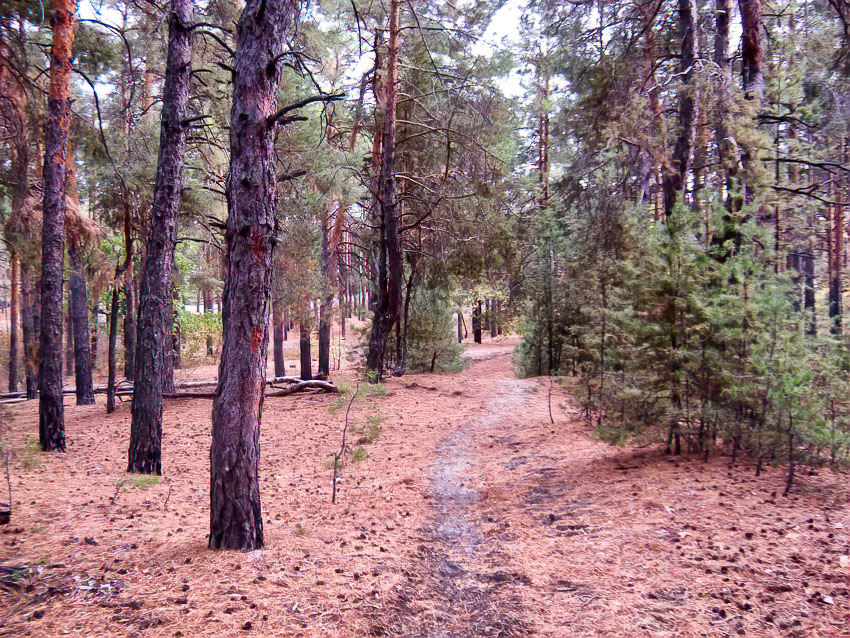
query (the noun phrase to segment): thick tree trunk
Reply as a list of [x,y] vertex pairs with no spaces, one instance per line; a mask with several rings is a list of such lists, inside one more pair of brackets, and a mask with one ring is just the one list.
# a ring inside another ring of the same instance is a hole
[[70,125],[70,79],[76,0],[55,0],[52,22],[53,27],[43,181],[44,198],[43,209],[41,281],[41,337],[39,359],[39,435],[42,449],[48,451],[65,451],[62,361],[62,297],[65,231],[65,168]]
[[311,350],[311,331],[309,323],[303,321],[299,323],[299,344],[301,375],[301,380],[308,380],[312,379]]
[[212,410],[211,482],[209,547],[246,550],[263,547],[263,527],[258,478],[259,439],[265,378],[273,255],[277,232],[276,201],[275,123],[271,120],[275,113],[283,54],[302,5],[301,0],[282,0],[270,3],[263,0],[248,0],[238,23],[230,133],[230,173],[226,187],[229,212],[227,222],[227,268],[224,291],[223,341],[218,384]]
[[161,122],[159,154],[149,233],[141,277],[132,412],[131,440],[128,455],[128,472],[161,474],[162,393],[173,390],[173,345],[172,338],[173,310],[173,289],[172,274],[177,233],[177,221],[181,198],[187,125],[187,112],[192,56],[192,0],[172,0],[169,18],[169,37]]
[[678,110],[679,132],[674,146],[670,165],[665,168],[663,176],[664,212],[669,219],[677,200],[682,194],[686,186],[688,173],[691,168],[693,158],[698,117],[698,106],[694,90],[695,64],[699,55],[698,17],[695,0],[679,0],[679,28],[681,43],[681,54],[679,67],[682,85],[679,91]]
[[398,205],[395,174],[396,118],[398,87],[399,16],[401,0],[390,0],[389,13],[389,33],[387,55],[382,145],[381,160],[378,183],[376,209],[379,215],[380,227],[380,254],[378,284],[378,300],[375,308],[366,362],[367,368],[378,373],[379,378],[383,373],[386,342],[392,328],[398,319],[402,304],[403,259],[398,227],[397,210]]
[[19,263],[14,251],[10,258],[11,263],[10,300],[10,310],[9,314],[10,328],[9,365],[9,381],[8,386],[9,392],[17,392],[18,385],[18,299]]
[[71,269],[69,285],[70,291],[70,316],[72,320],[72,326],[74,350],[73,356],[77,405],[91,405],[95,403],[92,378],[89,321],[85,275],[82,258],[76,242],[72,241],[69,247],[69,258]]
[[36,399],[38,395],[38,369],[40,338],[39,334],[40,326],[40,286],[31,267],[22,261],[21,266],[22,331],[24,355],[25,380],[27,399]]
[[283,311],[280,300],[273,297],[272,303],[273,343],[273,355],[275,376],[284,376],[286,373],[284,355],[285,325],[285,320]]

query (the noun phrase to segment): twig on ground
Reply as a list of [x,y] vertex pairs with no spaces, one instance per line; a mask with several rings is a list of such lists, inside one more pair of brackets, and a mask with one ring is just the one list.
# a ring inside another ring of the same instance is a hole
[[360,381],[358,380],[347,406],[342,437],[341,446],[339,452],[334,455],[334,459],[332,493],[332,504],[335,504],[337,488],[337,481],[339,462],[342,457],[345,453],[347,448],[346,438],[349,421],[349,415],[353,402],[358,397]]

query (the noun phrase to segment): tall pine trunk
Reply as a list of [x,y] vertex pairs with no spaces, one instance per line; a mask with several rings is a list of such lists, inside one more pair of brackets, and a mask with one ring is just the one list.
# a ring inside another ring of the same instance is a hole
[[70,125],[70,81],[76,0],[55,0],[52,22],[53,27],[43,181],[44,198],[43,212],[41,279],[41,318],[39,364],[39,432],[41,447],[47,451],[65,451],[62,358],[62,297],[65,230],[65,168]]
[[693,159],[698,117],[698,106],[694,89],[695,71],[695,64],[699,56],[698,17],[695,0],[679,0],[679,32],[681,43],[681,54],[679,68],[682,85],[679,90],[678,103],[678,112],[679,132],[674,145],[670,166],[665,168],[662,182],[665,215],[669,218],[679,197],[683,194]]
[[263,547],[264,537],[258,478],[259,440],[265,379],[273,256],[277,226],[275,215],[277,178],[274,152],[276,104],[284,50],[302,5],[301,0],[248,0],[238,23],[230,133],[230,174],[226,186],[228,206],[226,271],[223,314],[223,341],[217,389],[212,414],[210,525],[209,548],[251,550]]
[[128,472],[161,474],[161,443],[164,387],[173,386],[173,371],[169,383],[168,372],[171,368],[173,344],[172,339],[173,309],[172,272],[182,186],[187,124],[187,111],[192,55],[192,0],[172,0],[169,21],[169,37],[161,125],[159,154],[149,233],[141,277],[132,412],[131,439],[128,454]]
[[79,218],[80,205],[77,189],[77,180],[73,154],[69,145],[66,173],[66,201],[69,207],[66,222],[68,226],[68,253],[70,266],[68,316],[69,320],[69,340],[73,346],[69,356],[73,363],[70,367],[75,376],[76,405],[91,405],[95,404],[91,366],[91,362],[88,307],[85,272],[82,254],[84,231],[82,222]]
[[381,161],[378,183],[376,208],[379,217],[380,235],[377,300],[369,343],[366,364],[368,369],[377,372],[378,378],[383,374],[386,343],[391,330],[400,315],[402,299],[403,267],[401,244],[399,236],[397,213],[398,206],[395,173],[396,117],[398,90],[398,68],[400,0],[390,0],[389,13],[389,33],[387,55],[382,144]]

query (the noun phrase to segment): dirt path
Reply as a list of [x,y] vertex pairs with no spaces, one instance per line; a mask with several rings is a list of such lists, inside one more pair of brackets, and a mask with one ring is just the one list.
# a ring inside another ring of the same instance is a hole
[[[374,633],[434,638],[476,636],[527,636],[529,631],[516,604],[500,594],[498,590],[520,576],[503,568],[511,559],[501,554],[498,542],[486,538],[472,509],[481,497],[470,468],[475,461],[475,442],[489,435],[495,426],[523,408],[528,402],[528,392],[535,382],[497,378],[493,384],[492,395],[479,412],[440,442],[436,449],[431,474],[431,490],[434,513],[422,531],[424,544],[418,546],[415,554],[419,564],[408,569],[410,576],[405,584],[397,587],[394,592],[397,613],[393,615],[390,629],[385,622],[372,628]],[[501,353],[487,358],[507,359],[508,355]],[[510,368],[500,360],[500,368]]]
[[846,475],[822,469],[803,476],[791,497],[781,498],[783,471],[777,467],[756,480],[746,465],[728,468],[728,459],[669,459],[653,448],[614,448],[596,440],[574,412],[569,394],[556,384],[552,402],[555,425],[549,423],[547,380],[513,380],[510,362],[511,340],[471,347],[473,365],[461,374],[410,375],[386,381],[383,391],[355,404],[352,414],[354,439],[362,451],[344,467],[337,505],[330,506],[330,456],[338,449],[341,420],[330,395],[269,398],[264,405],[260,478],[267,548],[250,554],[207,551],[210,402],[184,399],[166,404],[163,445],[164,476],[145,482],[124,474],[130,415],[127,403],[107,417],[102,406],[66,406],[67,455],[42,454],[27,442],[38,436],[36,403],[15,405],[2,412],[4,450],[12,452],[13,522],[0,529],[0,636],[109,636],[149,638],[260,636],[340,637],[377,635],[422,637],[523,636],[847,636],[848,513]]

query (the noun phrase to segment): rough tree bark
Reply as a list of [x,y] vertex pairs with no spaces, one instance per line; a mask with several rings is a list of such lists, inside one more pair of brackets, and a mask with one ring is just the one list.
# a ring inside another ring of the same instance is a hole
[[70,81],[76,0],[56,0],[52,20],[53,35],[52,42],[43,181],[44,198],[43,212],[41,279],[41,331],[39,362],[39,432],[41,447],[47,451],[65,451],[62,358],[62,295],[65,235],[65,167],[70,125]]
[[263,527],[258,478],[259,439],[265,378],[273,255],[277,230],[275,215],[277,178],[274,151],[276,102],[287,36],[292,29],[302,6],[302,0],[248,0],[238,23],[230,133],[230,173],[226,188],[229,211],[226,230],[227,252],[223,315],[223,341],[218,383],[212,414],[210,525],[209,548],[251,550],[263,547]]
[[381,160],[378,183],[376,209],[378,213],[380,230],[380,247],[377,301],[374,313],[366,363],[368,369],[377,372],[377,377],[382,376],[387,338],[400,313],[402,300],[403,262],[398,226],[395,169],[396,123],[398,68],[400,0],[390,0],[389,13],[389,31],[384,92],[383,126]]
[[169,35],[157,170],[146,255],[141,275],[132,410],[131,440],[128,455],[128,472],[149,474],[161,474],[161,442],[164,387],[168,385],[167,372],[171,365],[173,345],[171,336],[173,319],[172,276],[183,175],[192,55],[192,0],[171,0],[169,18]]

